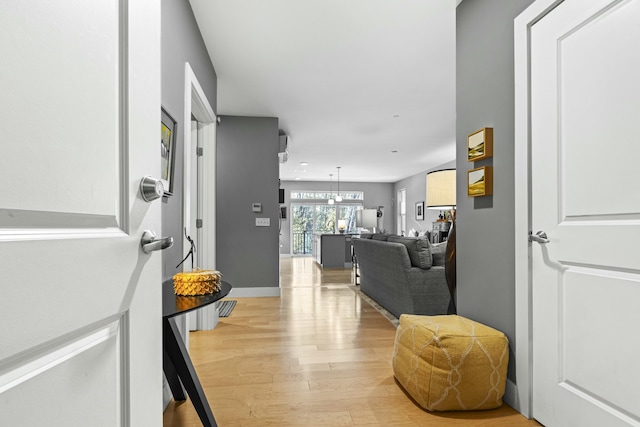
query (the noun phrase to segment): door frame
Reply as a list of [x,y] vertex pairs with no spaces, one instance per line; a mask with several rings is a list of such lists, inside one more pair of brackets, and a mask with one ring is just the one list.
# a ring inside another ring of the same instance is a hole
[[[196,250],[200,252],[203,261],[199,268],[216,270],[216,220],[215,216],[216,200],[216,183],[215,179],[216,157],[216,136],[217,118],[198,80],[189,63],[185,61],[184,111],[183,124],[184,161],[183,198],[183,227],[191,237],[195,232],[191,228],[191,215],[198,215],[191,212],[191,187],[192,167],[191,156],[193,152],[191,122],[193,116],[198,123],[198,139],[202,138],[203,156],[202,197],[203,215],[202,240]],[[214,328],[217,322],[216,305],[212,305],[196,311],[192,316],[195,318],[195,329],[201,330]],[[183,234],[183,248],[187,248],[190,244]],[[190,264],[185,262],[183,266],[188,269]]]
[[528,240],[528,235],[531,230],[531,131],[530,127],[531,103],[530,69],[531,61],[531,27],[565,0],[536,0],[514,20],[514,60],[515,82],[515,150],[514,158],[515,186],[515,294],[516,345],[515,352],[517,362],[516,369],[517,394],[514,402],[509,402],[526,417],[532,418],[533,380],[532,382],[533,368],[532,347],[533,329],[531,244]]

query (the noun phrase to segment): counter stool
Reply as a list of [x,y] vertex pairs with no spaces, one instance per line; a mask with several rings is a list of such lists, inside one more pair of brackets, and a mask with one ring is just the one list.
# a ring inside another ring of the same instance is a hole
[[399,320],[392,360],[394,374],[398,382],[419,405],[430,411],[475,410],[493,409],[501,406],[505,389],[508,360],[508,339],[502,332],[457,315],[425,316],[402,314]]

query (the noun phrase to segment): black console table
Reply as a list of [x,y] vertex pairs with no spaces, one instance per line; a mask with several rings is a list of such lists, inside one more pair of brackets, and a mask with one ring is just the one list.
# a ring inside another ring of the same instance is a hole
[[182,385],[191,399],[203,425],[207,427],[218,427],[205,395],[198,377],[176,323],[174,317],[205,306],[215,302],[227,296],[233,287],[227,282],[222,281],[220,291],[205,296],[178,296],[174,294],[172,280],[163,282],[163,369],[175,401],[185,401],[186,397]]

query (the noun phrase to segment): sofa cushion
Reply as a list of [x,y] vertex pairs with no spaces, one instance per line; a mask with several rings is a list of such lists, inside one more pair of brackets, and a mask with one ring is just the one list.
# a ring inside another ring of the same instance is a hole
[[364,234],[360,234],[359,238],[367,239],[371,239],[372,238],[372,234],[370,233],[362,233]]
[[432,266],[444,266],[445,264],[446,252],[447,242],[440,242],[442,243],[430,244],[430,250],[432,258]]
[[403,243],[407,248],[408,253],[412,266],[427,269],[431,268],[432,264],[432,257],[428,240],[424,239],[419,239],[407,237],[393,236],[388,236],[388,242]]
[[386,234],[378,233],[374,233],[371,238],[374,240],[385,241],[389,240],[388,239],[388,235]]

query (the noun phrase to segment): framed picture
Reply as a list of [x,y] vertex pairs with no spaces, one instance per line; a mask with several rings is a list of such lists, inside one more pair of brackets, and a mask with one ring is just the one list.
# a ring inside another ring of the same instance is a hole
[[165,189],[165,196],[171,196],[173,193],[173,183],[174,163],[176,147],[176,143],[177,123],[165,109],[161,107],[161,170],[160,177]]
[[424,201],[420,202],[417,202],[415,206],[416,212],[416,220],[419,221],[424,220]]
[[471,197],[492,195],[493,185],[493,166],[486,166],[484,167],[476,168],[468,171],[468,196]]
[[493,128],[483,128],[468,135],[468,161],[471,162],[488,158],[493,156]]

